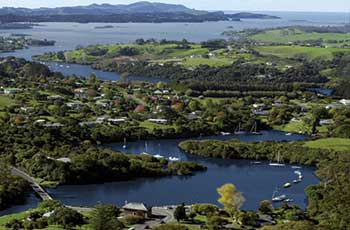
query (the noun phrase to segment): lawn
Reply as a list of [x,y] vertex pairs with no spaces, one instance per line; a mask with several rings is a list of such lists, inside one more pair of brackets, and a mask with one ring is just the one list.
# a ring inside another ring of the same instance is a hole
[[269,30],[252,36],[251,38],[257,41],[268,42],[284,43],[302,41],[313,40],[317,40],[321,39],[327,42],[327,40],[346,41],[346,39],[348,43],[350,43],[350,39],[348,34],[334,33],[317,33],[315,32],[311,33],[307,33],[303,31],[296,29],[277,29],[273,30]]
[[279,130],[286,132],[297,133],[310,134],[311,132],[311,127],[303,122],[304,121],[292,121],[288,123],[289,124],[279,126],[275,126],[274,129]]
[[307,141],[304,145],[311,148],[312,148],[331,149],[339,151],[350,151],[350,139],[342,138],[323,138],[325,139],[320,139],[312,141]]
[[2,109],[6,106],[14,105],[15,104],[15,100],[6,95],[0,95],[0,109]]
[[214,67],[218,67],[232,64],[233,60],[231,60],[224,58],[213,59],[205,58],[186,58],[183,62],[184,66],[189,67],[196,67],[202,65],[206,65]]
[[263,55],[269,55],[276,56],[282,58],[292,58],[298,55],[305,55],[308,59],[323,58],[329,60],[333,58],[333,53],[341,51],[350,52],[350,49],[336,48],[322,48],[314,47],[292,46],[259,46],[261,47],[256,47],[255,50],[259,52]]

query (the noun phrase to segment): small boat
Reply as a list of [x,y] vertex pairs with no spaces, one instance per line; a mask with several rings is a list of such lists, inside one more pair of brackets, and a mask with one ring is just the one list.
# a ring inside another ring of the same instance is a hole
[[249,163],[254,164],[258,165],[256,164],[262,164],[262,162],[260,161],[254,161]]
[[257,123],[256,121],[252,127],[251,131],[249,132],[253,135],[262,135],[262,133],[258,132],[257,129]]
[[294,179],[296,180],[292,180],[294,181],[292,182],[296,184],[301,182],[303,180],[299,179]]
[[179,161],[180,161],[180,158],[174,157],[169,157],[169,161],[174,161],[172,162]]
[[126,138],[124,138],[124,143],[122,147],[124,149],[128,148],[127,147],[126,142]]
[[158,154],[153,156],[158,159],[163,159],[164,157]]
[[299,175],[298,178],[298,179],[302,180],[304,178],[303,175]]
[[285,200],[286,199],[287,199],[286,195],[283,195],[285,194],[279,196],[275,196],[278,192],[277,188],[276,188],[273,193],[272,197],[272,201],[275,202],[281,202]]
[[145,152],[140,153],[143,155],[153,155],[149,153],[148,152],[148,146],[146,141],[145,144]]
[[289,203],[290,202],[294,202],[294,200],[290,198],[288,198],[283,201]]
[[285,135],[288,136],[292,136],[294,134],[290,133],[286,133]]
[[280,163],[280,152],[278,152],[277,158],[277,162],[270,162],[269,165],[275,167],[283,167],[286,165],[282,163]]
[[237,135],[242,135],[246,134],[246,132],[241,130],[241,123],[240,121],[238,128],[235,130],[234,134]]
[[65,66],[61,65],[59,65],[60,68],[61,66],[61,68]]
[[282,196],[273,197],[272,200],[274,202],[281,202],[285,200],[286,200],[286,195],[280,195]]
[[291,166],[292,169],[301,169],[303,167],[299,166]]
[[288,188],[291,187],[291,183],[287,182],[289,183],[285,183],[283,186],[284,188]]

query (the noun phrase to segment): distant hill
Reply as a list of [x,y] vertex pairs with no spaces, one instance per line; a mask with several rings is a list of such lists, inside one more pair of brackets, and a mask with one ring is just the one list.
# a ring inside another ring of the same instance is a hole
[[169,4],[143,1],[127,5],[125,4],[114,5],[108,4],[93,4],[86,6],[63,7],[51,8],[35,8],[37,9],[22,8],[6,7],[0,8],[0,23],[27,22],[78,22],[82,23],[97,22],[114,22],[118,23],[131,22],[187,22],[222,21],[233,20],[238,21],[242,18],[253,18],[268,19],[277,18],[277,17],[261,14],[246,13],[226,14],[221,11],[213,12],[191,9],[183,5],[175,4]]
[[117,5],[105,4],[93,4],[86,6],[63,7],[51,8],[35,8],[37,9],[20,8],[6,7],[0,8],[0,15],[12,14],[25,16],[60,15],[75,15],[79,14],[92,15],[122,14],[133,13],[173,13],[178,12],[192,14],[205,14],[209,12],[190,9],[183,5],[175,4],[156,3],[143,1],[130,4],[121,4]]

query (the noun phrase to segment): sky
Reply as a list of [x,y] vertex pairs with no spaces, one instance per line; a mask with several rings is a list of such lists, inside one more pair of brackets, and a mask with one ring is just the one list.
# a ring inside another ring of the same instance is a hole
[[[263,11],[304,11],[327,12],[350,12],[350,0],[159,0],[156,2],[179,4],[183,4],[189,7],[204,10],[230,10]],[[25,7],[29,8],[48,7],[71,6],[82,5],[88,5],[93,3],[128,4],[139,0],[0,0],[0,7],[8,6],[17,7]]]

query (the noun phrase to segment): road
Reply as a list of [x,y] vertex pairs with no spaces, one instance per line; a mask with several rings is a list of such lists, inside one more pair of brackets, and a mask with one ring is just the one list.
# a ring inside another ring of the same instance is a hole
[[147,220],[144,224],[136,225],[134,227],[135,230],[142,230],[146,229],[146,226],[151,227],[151,228],[155,226],[159,225],[163,223],[167,223],[175,221],[174,216],[174,209],[168,209],[167,206],[165,207],[153,207],[152,210],[152,215],[156,216],[158,218],[156,219],[152,219],[148,221]]

